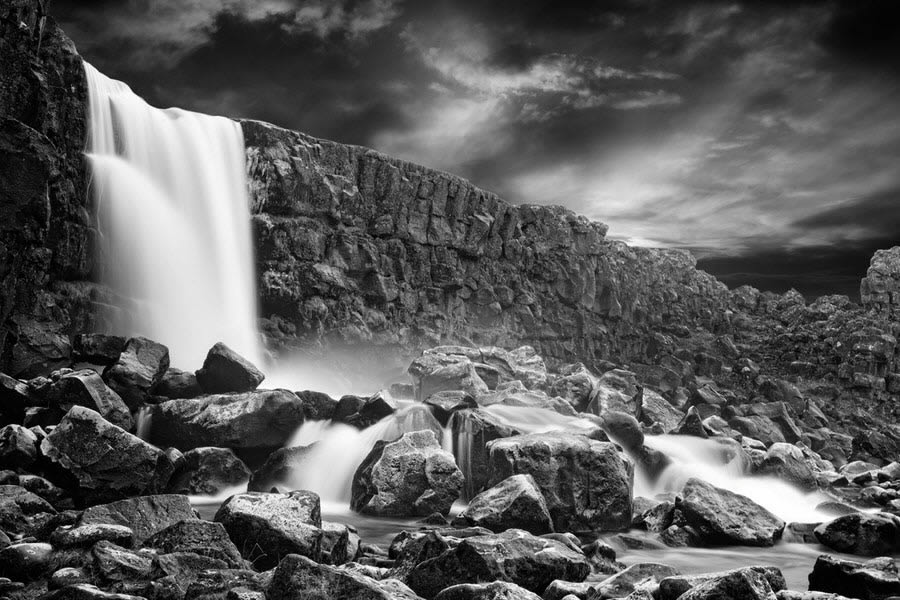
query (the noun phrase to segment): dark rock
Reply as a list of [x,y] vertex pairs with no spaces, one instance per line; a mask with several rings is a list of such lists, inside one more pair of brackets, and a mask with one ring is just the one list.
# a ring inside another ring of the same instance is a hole
[[19,543],[10,545],[0,551],[0,577],[7,577],[13,580],[27,582],[48,574],[53,569],[53,549],[51,545],[46,543]]
[[272,572],[260,573],[244,569],[224,569],[220,570],[204,571],[197,574],[197,578],[189,585],[183,600],[226,600],[231,591],[238,589],[255,592],[264,592],[268,587],[272,579]]
[[676,507],[683,515],[687,523],[699,532],[707,544],[723,545],[772,546],[781,536],[785,523],[748,498],[723,489],[717,488],[699,479],[690,478],[676,500]]
[[194,373],[170,367],[166,371],[162,376],[154,389],[154,394],[165,398],[174,399],[184,399],[195,398],[202,395],[203,391],[200,386]]
[[31,391],[26,383],[0,372],[0,416],[10,422],[17,423],[21,423],[24,418],[26,408],[30,407],[36,400],[33,396]]
[[169,355],[167,347],[146,338],[137,337],[129,339],[115,364],[111,365],[104,373],[104,379],[110,387],[119,394],[131,410],[136,410],[145,402],[155,386],[169,367]]
[[131,528],[116,524],[88,524],[77,526],[64,526],[57,529],[50,537],[50,541],[55,548],[69,548],[90,547],[100,541],[109,541],[117,545],[128,548],[133,545],[134,533]]
[[295,491],[285,494],[251,492],[233,496],[223,503],[215,515],[215,520],[223,525],[244,558],[252,562],[256,568],[267,569],[276,566],[282,558],[290,554],[299,554],[318,560],[321,556],[322,528],[319,497],[315,493],[304,491]]
[[351,496],[351,508],[362,513],[383,516],[425,516],[435,512],[447,515],[453,502],[459,497],[463,482],[463,475],[456,465],[453,455],[441,448],[433,432],[429,430],[404,434],[399,440],[392,442],[378,442],[354,474]]
[[196,519],[187,519],[174,524],[156,533],[144,540],[144,547],[156,549],[163,553],[186,552],[208,557],[221,561],[229,568],[241,568],[245,566],[239,552],[221,523],[207,521]]
[[0,485],[0,530],[12,533],[21,533],[27,529],[32,521],[31,517],[42,514],[55,514],[56,511],[47,501],[22,487],[15,485]]
[[167,483],[172,467],[164,453],[157,448],[107,421],[95,411],[76,405],[66,415],[59,425],[41,444],[41,453],[74,483],[77,493],[89,503],[98,501],[150,493],[161,490]]
[[265,463],[252,473],[248,486],[248,491],[268,492],[287,483],[293,474],[298,472],[306,458],[314,446],[282,448],[270,454]]
[[295,394],[301,399],[303,407],[303,412],[305,420],[329,420],[333,418],[338,402],[325,393],[313,391],[299,391]]
[[540,600],[542,597],[513,583],[497,581],[492,583],[468,584],[460,584],[452,586],[443,590],[435,596],[435,600]]
[[224,490],[243,485],[249,480],[251,473],[245,464],[235,456],[234,452],[227,448],[202,447],[192,449],[184,454],[183,460],[170,479],[168,487],[168,492],[195,495],[214,495]]
[[463,391],[456,390],[437,392],[427,397],[423,402],[432,409],[434,415],[443,427],[447,425],[453,413],[460,410],[477,408],[477,404],[473,396]]
[[406,577],[406,583],[417,593],[427,599],[433,598],[442,590],[453,585],[464,583],[483,583],[495,581],[511,582],[535,593],[541,592],[554,580],[582,581],[590,573],[590,567],[584,555],[557,541],[535,537],[521,530],[512,529],[500,534],[470,537],[463,540],[456,546],[415,566]]
[[418,596],[399,581],[390,579],[379,581],[354,572],[316,563],[308,558],[298,555],[288,555],[278,565],[266,594],[267,600],[297,600],[301,599],[326,600],[333,598],[353,598],[359,600],[417,600]]
[[344,524],[323,521],[321,527],[323,531],[322,546],[322,562],[334,565],[340,565],[355,559],[359,549],[360,537]]
[[644,434],[639,423],[635,417],[626,413],[615,411],[607,411],[602,416],[603,426],[612,441],[616,442],[622,446],[627,452],[636,452],[642,448],[644,440]]
[[111,423],[127,431],[131,430],[134,424],[129,408],[118,394],[110,388],[106,384],[98,373],[90,369],[84,369],[65,374],[52,384],[46,394],[50,401],[51,405],[57,407],[64,413],[74,406],[82,406],[97,412],[105,419]]
[[79,584],[90,584],[93,578],[88,569],[81,567],[64,567],[53,572],[48,581],[48,589],[53,590]]
[[629,528],[631,519],[631,493],[633,470],[631,462],[620,455],[614,444],[592,440],[583,436],[563,433],[521,435],[489,442],[491,481],[497,483],[515,474],[528,474],[532,476],[546,501],[557,531],[572,531],[617,530]]
[[96,333],[84,333],[73,336],[73,349],[75,360],[107,366],[116,363],[120,355],[125,349],[126,341],[125,337]]
[[7,469],[30,468],[38,458],[38,438],[32,431],[20,425],[11,424],[0,428],[0,468]]
[[133,551],[122,547],[108,541],[99,541],[92,547],[91,554],[93,561],[92,566],[100,579],[106,582],[147,581],[151,578],[153,559],[153,555],[147,552]]
[[103,591],[95,586],[85,583],[80,583],[65,586],[50,593],[43,597],[46,600],[143,600],[142,596],[133,595]]
[[135,545],[142,545],[145,539],[183,520],[197,518],[187,496],[166,494],[136,497],[101,505],[92,506],[83,512],[78,521],[78,525],[103,524],[114,524],[126,526],[133,530]]
[[[711,598],[741,600],[746,597],[755,600],[759,597],[752,595],[768,587],[771,593],[787,588],[784,577],[778,568],[770,566],[752,566],[731,571],[690,575],[681,575],[664,578],[660,583],[658,593],[659,600],[675,600],[694,589],[699,589],[698,593],[713,594],[719,590],[720,596],[712,595]],[[701,595],[692,598],[707,598]],[[761,598],[771,598],[764,595]]]
[[638,385],[634,373],[620,369],[613,369],[603,374],[594,388],[586,412],[602,416],[606,413],[611,411],[622,412],[637,417],[640,413],[642,401],[642,389]]
[[684,412],[673,406],[660,394],[652,390],[645,388],[643,391],[640,419],[641,423],[649,427],[657,425],[663,433],[669,433],[676,429],[685,416]]
[[672,433],[680,435],[688,435],[703,438],[707,438],[708,434],[703,424],[703,420],[696,408],[692,406],[687,411],[683,419],[675,428]]
[[336,419],[360,429],[364,429],[373,425],[384,418],[393,414],[396,410],[396,405],[379,393],[365,400],[359,407],[355,413],[342,419]]
[[204,396],[193,399],[170,400],[151,407],[151,420],[149,440],[160,447],[172,446],[184,450],[207,446],[237,449],[268,448],[275,449],[284,445],[304,421],[302,401],[291,392],[284,390],[261,390],[241,393]]
[[628,567],[620,572],[615,574],[595,585],[595,591],[592,597],[603,598],[622,598],[633,592],[640,587],[657,584],[665,578],[678,575],[677,570],[669,566],[655,563],[638,563]]
[[762,460],[755,468],[755,473],[772,475],[785,480],[802,489],[810,491],[818,488],[816,477],[806,460],[801,449],[791,444],[783,443],[773,443],[767,450]]
[[493,440],[509,437],[522,433],[506,424],[489,412],[477,409],[464,409],[455,412],[449,423],[454,438],[454,454],[461,457],[460,466],[464,476],[464,498],[471,498],[488,487],[491,479],[488,448],[488,443]]
[[822,544],[836,551],[866,556],[877,556],[893,554],[900,552],[900,517],[883,513],[874,514],[856,513],[843,516],[821,525],[814,530],[815,535]]
[[887,558],[877,558],[865,563],[856,562],[826,555],[820,555],[817,560],[809,577],[809,590],[836,593],[863,600],[881,600],[900,595],[900,580],[894,560]]
[[209,351],[201,369],[196,372],[197,381],[205,392],[214,394],[219,393],[253,391],[264,379],[264,374],[254,365],[221,342],[217,342]]
[[524,474],[511,476],[473,498],[465,509],[458,517],[461,522],[471,525],[484,527],[498,533],[512,528],[525,530],[535,535],[539,535],[553,531],[553,523],[545,499],[531,475]]
[[416,399],[422,401],[436,393],[444,391],[461,391],[476,397],[489,391],[488,387],[479,375],[473,362],[466,356],[442,354],[437,349],[427,351],[409,365],[408,371],[413,380],[416,392]]

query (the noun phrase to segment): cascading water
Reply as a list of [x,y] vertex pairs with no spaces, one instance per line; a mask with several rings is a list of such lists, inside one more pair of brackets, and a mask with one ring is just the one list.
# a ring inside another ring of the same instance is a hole
[[219,340],[258,364],[263,359],[256,326],[257,307],[243,136],[240,125],[228,119],[176,109],[158,109],[150,106],[125,84],[108,78],[85,62],[90,104],[88,152],[100,239],[101,277],[121,302],[112,319],[115,331],[128,335],[141,335],[165,342],[176,365],[201,364],[208,349]]

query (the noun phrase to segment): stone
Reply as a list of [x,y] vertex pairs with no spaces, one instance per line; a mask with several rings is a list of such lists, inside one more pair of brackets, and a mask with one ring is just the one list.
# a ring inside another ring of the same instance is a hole
[[452,454],[442,449],[432,430],[407,433],[394,442],[378,442],[354,474],[351,495],[351,508],[359,512],[381,516],[426,516],[435,512],[447,515],[453,502],[459,497],[463,483],[463,476],[456,464]]
[[406,577],[406,583],[417,593],[427,599],[432,599],[442,590],[457,584],[499,581],[510,582],[535,593],[542,592],[553,580],[583,581],[591,571],[588,562],[583,554],[558,541],[536,537],[522,530],[512,529],[500,534],[469,537],[438,555],[416,565]]
[[21,468],[26,469],[32,466],[38,457],[38,438],[32,431],[20,425],[11,424],[0,428],[0,468],[7,469],[16,469]]
[[307,391],[297,391],[296,394],[301,400],[303,404],[303,412],[305,420],[330,420],[333,416],[338,402],[327,394],[320,392],[305,390]]
[[630,453],[638,451],[642,448],[644,441],[644,434],[638,421],[635,417],[630,414],[616,411],[608,411],[602,414],[603,427],[612,441],[619,443],[624,449]]
[[162,553],[191,553],[221,561],[229,568],[244,569],[245,565],[240,553],[221,523],[194,519],[186,519],[178,522],[156,533],[144,540],[143,546],[156,549]]
[[203,391],[200,386],[194,373],[171,367],[162,376],[154,389],[154,394],[158,396],[170,399],[186,399],[195,398],[202,395]]
[[708,438],[709,436],[703,424],[703,420],[696,408],[692,405],[687,411],[682,419],[672,432],[679,435],[688,435],[703,438]]
[[463,356],[455,355],[444,355],[434,351],[426,351],[421,357],[413,361],[409,366],[408,371],[414,382],[416,399],[421,401],[436,393],[444,391],[461,391],[476,397],[489,391],[488,387],[478,374],[472,361]]
[[122,399],[131,410],[136,410],[146,401],[156,385],[169,367],[169,355],[167,347],[154,341],[141,337],[136,337],[128,340],[116,363],[107,368],[103,375],[105,381]]
[[203,571],[197,574],[197,578],[189,584],[184,596],[184,600],[226,600],[231,591],[237,589],[254,592],[265,592],[272,580],[273,572],[259,573],[246,569],[223,569],[217,570]]
[[642,398],[642,390],[638,385],[634,373],[620,369],[614,369],[602,374],[591,394],[591,398],[586,411],[590,413],[602,416],[607,412],[612,411],[623,412],[637,417],[640,413]]
[[594,584],[594,591],[592,596],[603,598],[620,598],[628,595],[640,588],[649,585],[655,585],[667,577],[678,575],[678,571],[670,566],[656,563],[637,563],[626,568],[618,573],[614,574],[600,582]]
[[455,442],[454,452],[461,457],[459,465],[464,477],[463,498],[471,498],[488,487],[491,478],[488,445],[491,440],[509,437],[523,433],[505,423],[490,412],[479,409],[465,409],[455,412],[449,423]]
[[203,396],[192,399],[170,400],[151,407],[149,441],[161,447],[173,446],[183,451],[206,446],[237,449],[269,448],[273,450],[284,446],[304,421],[302,401],[291,392],[284,390],[261,390],[239,393]]
[[82,333],[73,336],[73,352],[76,359],[80,361],[106,366],[116,363],[120,355],[125,349],[127,341],[125,337],[98,333]]
[[62,375],[57,381],[53,383],[45,394],[49,398],[51,405],[57,407],[64,413],[76,405],[85,407],[97,412],[105,419],[111,423],[127,431],[132,430],[134,423],[129,408],[118,394],[109,387],[98,373],[90,369],[83,369]]
[[470,500],[467,507],[457,518],[467,525],[484,527],[498,533],[512,528],[525,530],[535,535],[539,535],[553,531],[553,524],[546,501],[532,476],[526,473],[509,477]]
[[92,566],[98,577],[105,582],[148,581],[151,577],[153,561],[153,555],[148,552],[130,550],[104,540],[96,543],[92,548],[90,553],[93,559]]
[[839,517],[816,527],[814,533],[819,542],[829,548],[839,552],[868,556],[877,556],[893,554],[900,552],[900,517],[883,513],[868,514],[864,513],[856,513]]
[[264,464],[252,473],[247,489],[249,491],[269,492],[274,488],[281,488],[290,480],[291,476],[301,468],[306,458],[315,446],[280,448],[269,455]]
[[765,509],[748,498],[724,489],[717,488],[699,479],[690,478],[676,499],[676,509],[680,511],[688,525],[698,531],[706,544],[716,545],[772,546],[781,536],[785,523]]
[[[733,600],[741,600],[745,598],[756,600],[759,593],[772,594],[786,588],[785,578],[777,567],[769,566],[751,566],[729,571],[691,575],[681,575],[666,577],[660,581],[658,592],[658,600],[675,600],[694,590],[698,590],[691,598],[717,598]],[[764,595],[760,597],[768,600],[772,597]],[[765,592],[767,587],[770,592]]]
[[792,444],[782,443],[773,443],[767,450],[762,460],[754,469],[755,473],[771,475],[787,481],[803,490],[810,491],[818,488],[816,477],[809,465],[801,449]]
[[184,453],[183,460],[170,478],[167,490],[171,493],[180,493],[192,495],[215,495],[221,491],[245,485],[252,474],[245,464],[229,448],[199,447]]
[[303,556],[293,554],[285,557],[276,568],[266,594],[267,600],[328,600],[334,598],[352,598],[358,600],[420,600],[418,596],[397,580],[376,580],[356,572],[319,564]]
[[542,597],[513,583],[497,581],[492,583],[460,584],[448,587],[436,595],[435,600],[540,600]]
[[91,573],[86,568],[72,567],[64,567],[53,572],[48,581],[48,589],[52,590],[79,584],[90,584],[92,577]]
[[221,523],[245,559],[249,560],[257,569],[275,568],[281,559],[289,554],[299,554],[317,560],[321,557],[321,545],[323,537],[319,496],[309,491],[294,491],[286,494],[253,492],[234,495],[224,502],[215,515],[215,521]]
[[532,476],[545,499],[557,531],[614,531],[629,528],[631,520],[633,466],[628,459],[619,454],[614,444],[594,440],[575,434],[554,432],[550,434],[532,434],[515,436],[490,442],[487,447],[489,452],[491,483],[495,484],[513,475],[523,474]]
[[172,466],[161,450],[107,421],[98,412],[79,406],[73,406],[58,425],[41,443],[41,453],[74,483],[76,493],[90,503],[106,500],[144,494],[151,494],[164,488],[168,481]]
[[881,600],[900,595],[900,580],[894,560],[887,558],[875,559],[866,563],[862,563],[821,554],[817,559],[809,578],[809,590],[814,591],[834,593],[864,600]]
[[250,362],[221,342],[217,342],[209,351],[204,361],[203,367],[196,372],[197,381],[204,392],[212,394],[231,392],[245,392],[255,390],[266,376]]
[[36,579],[49,573],[53,567],[53,549],[51,545],[46,543],[29,542],[10,545],[0,550],[0,577],[7,577],[13,580],[25,582]]
[[684,412],[673,406],[661,395],[655,391],[644,387],[639,419],[643,424],[649,427],[657,425],[663,433],[669,433],[675,430],[684,418]]
[[181,495],[166,494],[142,496],[90,507],[85,510],[78,519],[78,526],[113,524],[128,527],[133,531],[135,545],[142,545],[145,539],[185,519],[197,519],[187,496]]
[[345,524],[323,521],[322,526],[323,535],[321,547],[323,563],[335,565],[341,565],[356,558],[359,549],[360,537]]
[[65,526],[57,528],[50,537],[50,541],[55,548],[69,548],[90,547],[100,541],[109,541],[117,545],[128,548],[133,545],[134,533],[132,529],[123,525],[99,523],[76,526]]
[[432,394],[425,399],[424,403],[432,409],[434,415],[441,424],[446,427],[453,413],[460,410],[477,408],[477,404],[474,397],[464,391],[458,390],[448,390]]

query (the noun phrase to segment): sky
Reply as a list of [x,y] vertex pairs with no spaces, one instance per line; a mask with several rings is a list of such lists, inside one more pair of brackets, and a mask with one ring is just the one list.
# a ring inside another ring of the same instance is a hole
[[424,165],[456,173],[514,203],[561,204],[610,226],[609,236],[637,245],[689,248],[702,267],[732,286],[745,284],[780,292],[793,287],[811,298],[828,292],[856,296],[873,250],[900,244],[900,2],[893,0],[805,0],[605,0],[573,2],[553,0],[52,0],[50,9],[86,59],[108,75],[123,80],[152,104],[262,120],[341,142],[364,145]]

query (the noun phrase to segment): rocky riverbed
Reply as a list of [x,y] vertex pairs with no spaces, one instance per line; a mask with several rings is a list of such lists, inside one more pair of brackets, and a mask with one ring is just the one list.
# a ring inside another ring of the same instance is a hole
[[[0,413],[6,425],[0,431],[0,587],[7,598],[378,598],[710,599],[715,598],[888,598],[900,594],[895,558],[900,551],[900,463],[849,444],[845,454],[815,452],[809,443],[829,425],[788,380],[772,384],[785,398],[739,398],[709,378],[697,377],[691,387],[663,390],[640,383],[637,374],[616,364],[599,373],[579,364],[551,370],[532,348],[442,346],[428,350],[408,366],[409,378],[370,396],[331,397],[314,391],[266,390],[263,372],[223,344],[216,344],[196,373],[171,367],[166,346],[148,339],[82,333],[72,339],[72,364],[29,380],[0,375]],[[808,518],[788,522],[781,514],[784,493],[809,506]],[[302,489],[295,482],[320,483],[345,478],[347,486]],[[311,445],[297,446],[298,431],[318,430]],[[712,471],[691,466],[695,453],[710,459]],[[740,481],[747,496],[726,487]]]

